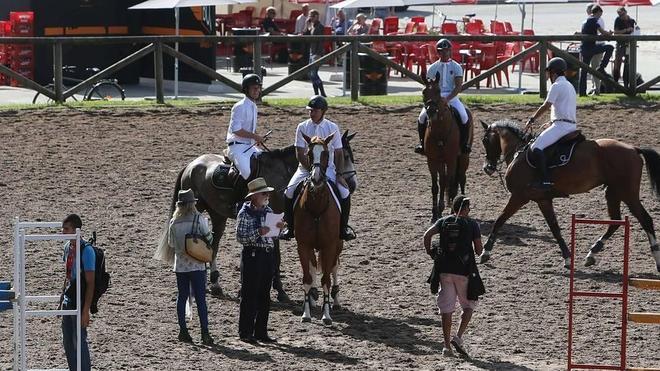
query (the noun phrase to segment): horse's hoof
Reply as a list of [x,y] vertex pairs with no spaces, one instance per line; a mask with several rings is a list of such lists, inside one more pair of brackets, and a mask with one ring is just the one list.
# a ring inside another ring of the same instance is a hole
[[223,297],[224,295],[222,288],[218,285],[212,285],[210,288],[210,294],[215,297]]
[[307,323],[311,322],[311,317],[301,317],[301,322],[303,323]]
[[564,261],[563,267],[567,269],[570,269],[571,267],[571,258],[569,257],[570,258],[565,258]]
[[333,322],[332,319],[328,318],[323,318],[322,320],[324,325],[328,325],[326,326],[332,325]]
[[490,252],[486,250],[480,255],[480,263],[483,264],[489,261],[490,259]]
[[595,265],[597,262],[597,261],[594,255],[593,257],[590,252],[585,258],[584,262],[584,266],[587,267]]
[[278,302],[283,303],[287,303],[291,301],[289,297],[284,290],[279,290],[277,296],[277,298]]

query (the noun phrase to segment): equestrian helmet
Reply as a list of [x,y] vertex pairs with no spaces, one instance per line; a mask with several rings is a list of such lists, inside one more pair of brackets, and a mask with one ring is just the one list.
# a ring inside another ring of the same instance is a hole
[[253,85],[257,85],[261,86],[262,85],[262,81],[260,77],[256,74],[248,74],[243,78],[242,83],[242,89],[245,93],[249,87]]
[[440,39],[436,44],[436,49],[451,49],[452,47],[451,43],[449,40],[442,38],[444,39]]
[[548,63],[546,69],[546,71],[550,71],[554,72],[558,74],[563,74],[567,69],[567,64],[563,58],[559,57],[553,57]]
[[316,96],[311,97],[306,107],[308,109],[320,109],[324,111],[327,110],[328,106],[327,100],[322,96],[318,95],[314,95]]

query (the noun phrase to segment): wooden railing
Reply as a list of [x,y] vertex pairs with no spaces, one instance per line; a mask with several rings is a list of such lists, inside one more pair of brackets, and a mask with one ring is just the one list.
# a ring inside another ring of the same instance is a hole
[[[545,68],[549,51],[586,70],[598,78],[608,82],[618,91],[633,96],[660,82],[660,74],[639,85],[635,85],[637,72],[637,42],[645,42],[660,41],[660,35],[620,35],[607,37],[601,36],[570,35],[534,36],[505,36],[427,35],[407,35],[385,36],[372,35],[350,36],[266,36],[246,35],[239,36],[147,36],[109,37],[46,37],[24,38],[9,37],[0,39],[4,44],[18,44],[53,45],[53,62],[54,90],[49,89],[17,73],[4,65],[0,65],[0,73],[15,79],[25,87],[32,89],[60,103],[77,92],[85,89],[125,67],[148,55],[153,53],[156,96],[157,102],[164,103],[163,64],[163,52],[173,57],[211,78],[227,85],[237,91],[241,91],[241,86],[224,75],[196,60],[166,45],[176,42],[183,43],[254,43],[253,54],[253,70],[260,74],[261,68],[261,47],[264,42],[276,42],[285,43],[293,41],[307,43],[329,41],[343,43],[344,45],[312,63],[307,65],[269,86],[264,87],[263,95],[269,94],[309,71],[313,67],[318,66],[339,55],[347,53],[351,64],[350,78],[351,84],[351,100],[357,101],[359,93],[359,63],[358,52],[363,52],[400,72],[412,80],[423,83],[422,77],[373,51],[366,45],[374,41],[397,42],[423,42],[436,41],[441,38],[462,42],[534,42],[532,46],[484,71],[472,79],[463,83],[462,90],[472,86],[534,53],[539,53],[539,90],[541,98],[547,96],[547,84]],[[144,47],[104,69],[73,87],[65,90],[62,73],[62,45],[74,46],[81,45],[103,45],[124,44],[144,45]],[[630,44],[628,76],[629,86],[624,86],[575,58],[567,52],[552,44],[560,42],[578,42],[583,40],[613,41],[624,41]]]

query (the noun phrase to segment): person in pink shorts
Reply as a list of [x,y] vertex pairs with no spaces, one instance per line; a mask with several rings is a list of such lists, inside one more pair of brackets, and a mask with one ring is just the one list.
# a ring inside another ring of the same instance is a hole
[[[441,287],[437,297],[437,305],[442,318],[442,326],[444,341],[443,356],[453,356],[452,345],[457,352],[464,356],[468,355],[463,341],[463,337],[478,301],[468,299],[468,278],[474,263],[474,254],[480,255],[483,249],[479,224],[468,216],[470,209],[470,199],[463,195],[454,197],[452,208],[453,214],[440,219],[425,232],[423,239],[425,249],[428,254],[435,257],[439,274]],[[451,336],[452,318],[457,300],[460,304],[462,309],[461,320],[456,335]],[[439,234],[440,240],[437,252],[431,252],[431,241],[434,234]]]

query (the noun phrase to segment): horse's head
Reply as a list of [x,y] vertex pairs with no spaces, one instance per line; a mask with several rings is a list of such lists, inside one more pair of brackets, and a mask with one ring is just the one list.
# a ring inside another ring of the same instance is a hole
[[321,138],[317,136],[311,138],[303,134],[303,138],[308,143],[307,155],[309,163],[311,166],[311,172],[310,177],[313,187],[321,185],[327,180],[326,172],[329,162],[329,156],[328,143],[334,138],[335,132],[325,138]]
[[440,77],[439,73],[436,73],[435,79],[428,79],[425,83],[425,87],[422,92],[424,105],[428,119],[432,122],[438,122],[439,118],[449,113],[449,106],[446,100],[441,97],[441,93],[438,81]]
[[499,159],[502,152],[500,142],[500,137],[498,128],[494,125],[487,125],[485,122],[481,121],[482,126],[484,129],[484,134],[482,141],[486,154],[486,159],[483,166],[483,169],[486,174],[491,175],[496,171]]
[[356,190],[358,182],[357,179],[357,173],[354,166],[354,157],[350,142],[357,133],[349,134],[347,129],[342,136],[343,158],[343,169],[337,169],[339,176],[343,176],[346,181],[348,185],[349,190],[352,194]]

